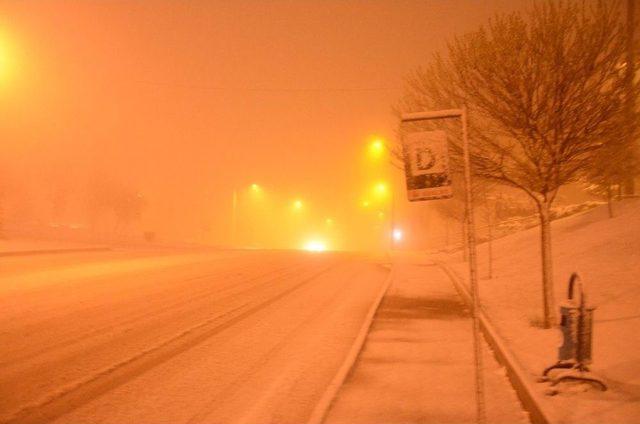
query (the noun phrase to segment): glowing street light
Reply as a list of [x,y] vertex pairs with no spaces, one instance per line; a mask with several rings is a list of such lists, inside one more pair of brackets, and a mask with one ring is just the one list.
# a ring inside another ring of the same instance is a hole
[[383,182],[379,182],[374,185],[373,190],[374,194],[379,198],[385,198],[388,193],[389,189],[387,183]]
[[[379,181],[372,187],[370,195],[376,203],[382,204],[383,203],[387,204],[389,208],[388,214],[389,218],[389,227],[383,231],[385,235],[384,238],[388,240],[390,249],[393,249],[394,239],[392,235],[394,226],[395,216],[395,194],[387,182]],[[387,142],[382,137],[374,136],[369,139],[368,150],[369,157],[376,161],[376,167],[380,165],[380,159],[385,158],[390,159],[391,153]],[[377,216],[380,221],[385,219],[386,214],[382,212],[378,212]]]
[[9,40],[7,35],[4,33],[0,33],[0,84],[4,84],[11,76],[12,72],[15,68],[15,53]]
[[385,155],[387,149],[385,140],[379,137],[375,136],[371,138],[371,140],[368,145],[368,152],[370,157],[374,159],[379,159]]
[[262,189],[259,184],[253,183],[252,183],[250,187],[251,191],[257,193],[262,191]]
[[402,230],[398,228],[394,228],[392,232],[392,237],[394,242],[400,242],[403,238],[403,232]]

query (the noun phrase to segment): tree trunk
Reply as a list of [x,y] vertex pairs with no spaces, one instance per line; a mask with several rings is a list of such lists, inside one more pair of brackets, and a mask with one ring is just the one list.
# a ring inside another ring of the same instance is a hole
[[[635,55],[637,50],[637,45],[635,32],[637,28],[636,8],[635,0],[627,0],[626,45],[626,59],[625,82],[627,87],[626,96],[626,105],[627,125],[632,128],[634,121],[634,112],[636,107],[635,103],[636,99],[633,88],[635,79],[636,63]],[[628,195],[634,195],[636,190],[635,185],[634,176],[628,174],[621,184],[623,187],[623,194]],[[633,135],[633,131],[628,131],[628,143],[632,145],[635,141]]]
[[465,213],[462,228],[462,233],[463,241],[462,239],[463,247],[463,260],[464,262],[468,262],[469,258],[468,235],[467,237],[468,231],[466,212]]
[[556,316],[553,283],[552,252],[551,249],[551,227],[550,204],[546,199],[538,204],[541,228],[541,247],[542,269],[543,296],[544,328],[550,328],[556,324]]
[[450,245],[449,236],[449,226],[450,224],[448,219],[446,219],[445,222],[445,247],[446,251],[449,251],[449,243]]
[[492,227],[493,223],[492,221],[491,212],[489,212],[488,215],[488,278],[491,279],[492,277],[492,269],[493,255],[492,246],[493,236]]

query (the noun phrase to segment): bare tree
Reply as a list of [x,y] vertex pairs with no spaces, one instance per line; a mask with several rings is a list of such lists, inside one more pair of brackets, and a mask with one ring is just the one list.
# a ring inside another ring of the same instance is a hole
[[90,226],[95,234],[107,229],[108,237],[113,238],[122,237],[130,228],[131,224],[139,220],[146,203],[143,197],[138,191],[127,185],[113,180],[103,175],[95,175],[89,184],[87,194],[88,218]]
[[623,170],[626,171],[624,178],[623,185],[625,189],[625,194],[635,194],[635,188],[634,179],[638,172],[638,155],[640,155],[640,148],[638,145],[638,135],[632,128],[636,122],[637,100],[637,95],[634,95],[634,84],[636,75],[638,42],[636,33],[638,24],[638,11],[636,8],[636,0],[626,0],[626,37],[625,77],[625,81],[627,90],[626,103],[627,120],[630,130],[626,133],[628,145],[633,145],[627,148],[628,154],[627,158],[633,158],[633,160],[625,160]]
[[[448,46],[447,56],[436,55],[427,67],[417,70],[408,77],[406,91],[397,109],[402,112],[458,107],[465,103],[470,111],[470,135],[473,173],[478,177],[503,183],[523,191],[536,203],[541,229],[543,313],[545,327],[549,329],[556,320],[554,296],[551,245],[550,208],[561,186],[577,180],[606,140],[620,135],[625,119],[625,102],[627,87],[620,65],[625,60],[625,31],[618,2],[603,1],[596,4],[573,0],[560,2],[548,1],[535,4],[529,12],[497,16],[478,30],[455,38]],[[460,139],[452,136],[454,159],[460,156]],[[452,126],[458,124],[442,122],[438,125]]]
[[584,171],[584,179],[586,191],[590,193],[605,199],[607,202],[608,214],[611,219],[614,215],[613,206],[613,200],[616,195],[621,193],[623,185],[628,189],[633,186],[629,181],[633,181],[633,176],[638,168],[638,161],[635,156],[634,147],[632,143],[625,139],[611,140],[605,140],[603,147],[595,154],[590,167]]

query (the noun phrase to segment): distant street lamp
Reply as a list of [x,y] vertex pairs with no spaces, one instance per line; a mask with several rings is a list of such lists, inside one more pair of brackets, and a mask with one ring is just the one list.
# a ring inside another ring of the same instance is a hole
[[384,154],[386,149],[386,145],[383,139],[376,137],[370,143],[368,148],[370,156],[376,159],[381,158]]
[[4,85],[10,81],[15,74],[16,66],[15,60],[16,56],[14,49],[11,42],[7,38],[5,34],[0,33],[0,86]]
[[[395,226],[395,193],[393,189],[390,189],[389,184],[382,181],[375,184],[373,188],[373,197],[379,200],[383,200],[389,196],[389,221],[388,234],[385,230],[385,239],[388,239],[390,249],[393,249],[394,245],[394,238],[393,233]],[[388,157],[390,150],[386,141],[382,137],[374,136],[368,144],[368,153],[371,158],[378,161],[384,157]],[[365,201],[362,206],[366,207],[369,205],[369,201]]]
[[389,189],[388,188],[388,184],[384,182],[377,182],[373,188],[373,190],[374,194],[380,199],[381,199],[385,198],[388,193]]

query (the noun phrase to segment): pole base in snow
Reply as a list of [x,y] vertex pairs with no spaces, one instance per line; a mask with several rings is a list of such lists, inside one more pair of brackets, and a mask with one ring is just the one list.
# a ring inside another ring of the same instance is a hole
[[[552,386],[554,386],[562,382],[575,381],[581,381],[589,383],[603,391],[607,391],[607,386],[603,381],[592,374],[587,366],[573,361],[559,361],[559,362],[545,369],[543,373],[542,381],[550,381]],[[555,369],[566,369],[566,370],[553,377],[548,376],[549,372]]]

